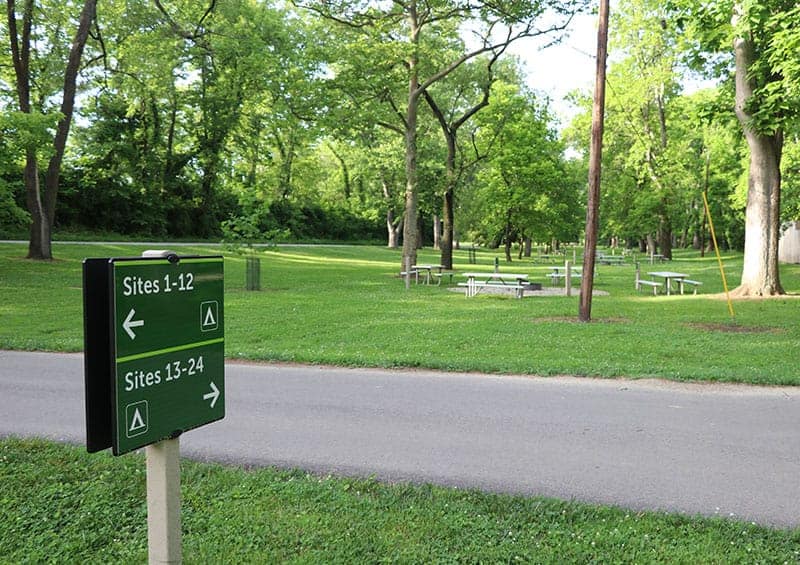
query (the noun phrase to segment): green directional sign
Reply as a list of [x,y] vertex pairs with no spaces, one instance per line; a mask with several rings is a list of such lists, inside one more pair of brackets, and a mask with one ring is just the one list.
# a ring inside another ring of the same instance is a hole
[[[84,285],[87,400],[87,442],[90,452],[110,446],[116,456],[223,418],[225,414],[223,264],[223,257],[180,257],[173,254],[168,257],[148,258],[92,259],[84,261]],[[97,406],[106,394],[110,395],[111,414]],[[105,317],[105,328],[110,327],[110,339],[104,338],[100,320]],[[108,307],[86,305],[94,298],[108,303]],[[102,383],[105,375],[111,380],[107,388]],[[104,376],[103,365],[111,367]]]
[[123,453],[224,417],[224,346],[223,261],[221,257],[198,257],[174,260],[154,259],[113,260],[115,399],[116,410],[114,453]]

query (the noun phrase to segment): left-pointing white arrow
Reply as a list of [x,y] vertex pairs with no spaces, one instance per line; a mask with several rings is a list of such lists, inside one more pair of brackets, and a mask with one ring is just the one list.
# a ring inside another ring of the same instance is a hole
[[203,395],[203,400],[211,400],[210,407],[214,408],[216,402],[219,397],[220,393],[219,389],[215,385],[213,381],[210,384],[212,392],[207,393]]
[[136,335],[131,328],[144,326],[144,320],[132,320],[135,314],[135,310],[131,309],[128,315],[122,325],[124,330],[126,331],[132,340],[136,338]]

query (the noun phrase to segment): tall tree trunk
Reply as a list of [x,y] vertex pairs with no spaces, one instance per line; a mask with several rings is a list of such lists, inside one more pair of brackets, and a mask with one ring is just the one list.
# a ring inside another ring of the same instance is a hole
[[585,245],[579,306],[579,320],[588,323],[591,319],[591,309],[595,261],[598,234],[602,147],[603,143],[606,70],[609,10],[609,0],[600,0],[597,42],[596,75],[592,119],[589,171],[589,188],[586,219]]
[[440,247],[441,235],[442,223],[440,218],[438,214],[434,214],[433,219],[433,248],[438,250]]
[[329,143],[328,148],[337,160],[339,161],[343,178],[343,193],[345,200],[349,200],[352,192],[349,169],[343,156],[336,151],[333,145]]
[[[735,69],[735,103],[736,115],[743,127],[750,152],[747,200],[745,218],[745,237],[744,260],[741,283],[731,294],[735,296],[764,296],[784,294],[779,277],[778,248],[780,220],[780,203],[781,181],[780,165],[783,143],[783,132],[779,129],[771,136],[754,131],[751,127],[751,118],[746,109],[747,102],[753,94],[755,77],[748,75],[755,58],[754,45],[745,36],[734,39]],[[742,8],[738,5],[735,10]]]
[[672,243],[673,233],[669,217],[665,212],[660,219],[660,224],[658,232],[658,244],[662,254],[665,259],[672,259]]
[[[77,78],[83,51],[95,13],[96,0],[85,0],[65,68],[60,112],[62,116],[57,125],[51,156],[45,176],[44,192],[41,189],[35,148],[28,148],[26,152],[25,181],[27,201],[32,221],[28,257],[34,259],[52,259],[51,239],[59,184],[60,171],[73,114]],[[22,113],[30,113],[30,39],[34,6],[34,0],[26,0],[23,15],[23,33],[21,39],[17,32],[14,0],[8,0],[7,13],[12,56],[14,66],[19,106]]]
[[[703,212],[700,226],[699,241],[700,256],[705,258],[705,238],[707,217],[706,215],[705,206],[702,206]],[[707,150],[704,177],[704,185],[703,192],[707,200],[708,195],[710,168],[710,151]]]
[[[454,193],[457,180],[457,176],[455,163],[457,127],[453,128],[448,125],[443,114],[429,93],[425,90],[424,95],[429,105],[439,121],[446,141],[447,149],[445,180],[445,188],[442,205],[441,232],[435,232],[434,247],[440,250],[440,264],[447,269],[452,269],[452,264],[454,233]],[[436,233],[441,233],[441,238],[437,240]],[[435,216],[435,227],[437,222],[438,216]]]
[[394,205],[389,183],[384,172],[381,172],[381,182],[383,194],[386,206],[387,247],[392,248],[397,248],[399,244],[399,233],[402,226],[402,218],[396,218]]
[[445,269],[453,269],[453,249],[455,245],[454,222],[454,191],[452,186],[448,186],[443,197],[442,239],[440,246],[441,255],[440,256],[440,263]]
[[402,227],[402,221],[397,220],[394,215],[394,210],[391,209],[387,211],[386,218],[386,224],[388,237],[387,248],[399,248],[399,238]]
[[[54,151],[49,163],[45,179],[45,202],[49,231],[53,227],[55,216],[55,210],[60,177],[60,171],[73,114],[77,80],[84,47],[88,38],[92,21],[94,20],[97,0],[85,0],[80,16],[78,26],[69,54],[64,77],[62,102],[60,110],[62,117],[57,126],[54,142]],[[49,248],[48,240],[48,256],[52,257]]]
[[658,251],[656,241],[652,234],[647,234],[646,239],[646,252],[650,255],[654,254]]
[[[406,132],[406,177],[405,208],[403,232],[403,251],[402,255],[404,265],[408,259],[412,265],[417,263],[418,235],[418,185],[417,162],[417,133],[416,129],[418,104],[418,96],[410,96],[408,102]],[[412,84],[410,88],[416,88],[416,80],[412,79]]]
[[409,6],[409,23],[411,44],[413,50],[408,61],[409,82],[405,124],[405,167],[406,177],[405,208],[403,232],[403,248],[401,269],[405,269],[407,264],[414,265],[417,261],[418,237],[418,182],[417,159],[417,120],[420,97],[422,93],[419,89],[418,49],[420,29],[417,16],[416,1],[412,0]]
[[780,159],[782,147],[782,139],[780,135],[769,137],[748,132],[746,135],[750,149],[750,164],[745,221],[745,237],[744,260],[741,283],[732,293],[735,296],[764,296],[784,294],[779,276],[778,250],[780,218]]
[[26,195],[27,207],[31,215],[31,220],[28,258],[35,259],[51,259],[52,255],[50,222],[48,222],[41,190],[36,152],[32,149],[27,149],[26,162],[24,173],[24,180],[26,188]]
[[[26,162],[23,174],[23,178],[26,191],[26,202],[31,218],[28,258],[41,259],[48,259],[52,257],[50,246],[50,232],[45,205],[40,186],[36,147],[26,147]],[[9,0],[7,4],[7,19],[12,60],[15,72],[15,79],[19,108],[22,113],[31,114],[30,97],[30,42],[34,4],[33,0],[26,0],[23,10],[23,28],[21,37],[17,31],[15,1]]]
[[[440,119],[447,143],[446,174],[446,184],[443,199],[443,233],[440,248],[440,263],[445,269],[452,270],[453,266],[454,213],[454,194],[457,177],[455,168],[456,150],[456,130],[447,127],[441,112],[436,112]],[[432,100],[428,98],[430,106]]]
[[512,215],[512,212],[510,208],[507,213],[507,222],[505,227],[504,242],[504,250],[506,262],[510,263],[512,262],[511,253],[511,249],[513,236],[511,219]]
[[487,79],[483,88],[483,95],[481,100],[463,113],[460,117],[449,122],[429,91],[425,89],[424,96],[429,106],[439,122],[445,139],[447,148],[446,167],[446,180],[443,201],[443,235],[440,247],[441,252],[440,264],[447,269],[453,269],[454,217],[454,194],[458,181],[459,175],[456,170],[457,135],[460,128],[473,116],[488,105],[491,92],[491,86],[494,81],[493,76],[493,67],[502,51],[498,51],[490,58],[487,67]]

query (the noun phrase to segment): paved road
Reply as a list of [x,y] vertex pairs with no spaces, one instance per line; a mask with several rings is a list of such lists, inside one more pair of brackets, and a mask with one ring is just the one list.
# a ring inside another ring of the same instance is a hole
[[[721,515],[781,527],[800,527],[800,390],[558,378],[546,379],[434,373],[231,364],[227,366],[227,417],[223,421],[183,434],[182,453],[195,459],[287,467],[396,480],[406,480],[614,504],[633,509],[660,509],[690,514]],[[0,351],[0,435],[40,436],[76,443],[84,442],[82,356]]]

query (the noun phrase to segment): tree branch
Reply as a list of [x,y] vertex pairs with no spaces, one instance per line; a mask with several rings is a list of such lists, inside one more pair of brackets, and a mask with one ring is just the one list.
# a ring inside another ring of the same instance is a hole
[[202,23],[212,11],[216,4],[216,0],[211,0],[209,6],[195,27],[195,32],[190,32],[185,30],[173,19],[161,3],[161,0],[154,0],[154,3],[166,20],[170,27],[176,35],[185,39],[191,41],[209,51],[211,47],[205,42],[202,30]]
[[528,25],[522,30],[515,33],[512,27],[509,27],[506,37],[503,41],[493,44],[484,43],[484,46],[467,53],[463,55],[441,70],[424,81],[422,81],[417,89],[412,95],[420,96],[422,92],[438,81],[447,76],[467,61],[487,52],[495,52],[499,49],[501,53],[506,49],[514,42],[523,38],[536,37],[559,31],[563,31],[568,24],[569,20],[561,25],[555,25],[543,30],[534,30]]

